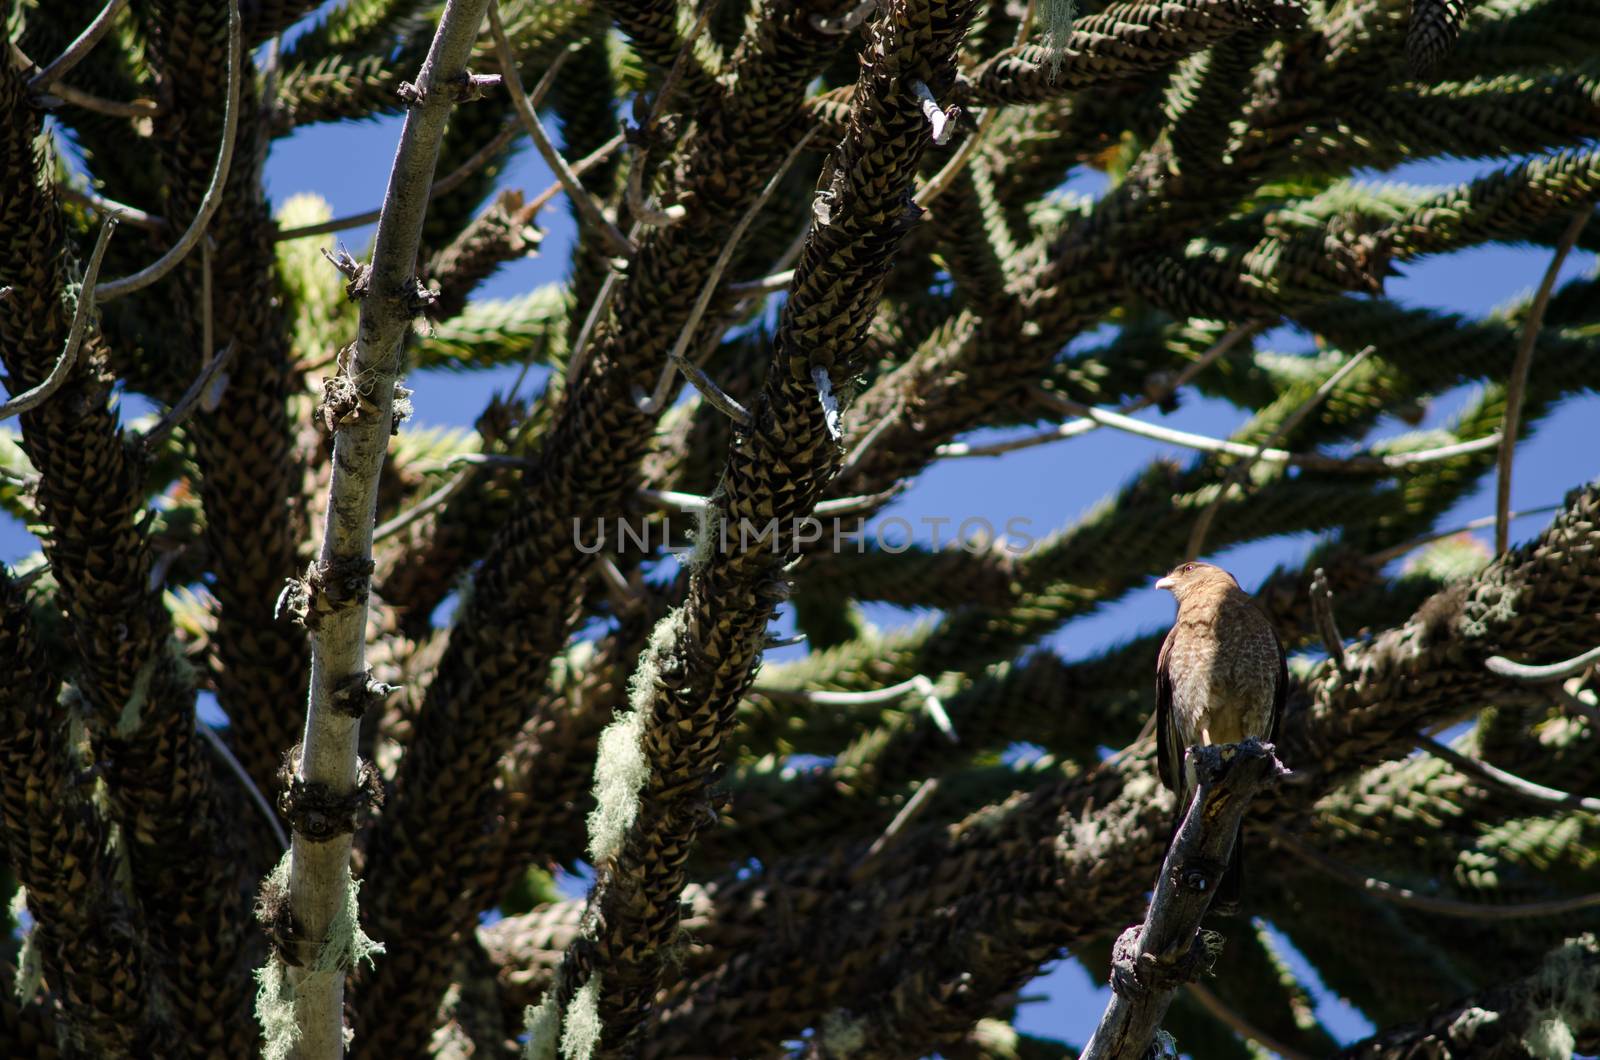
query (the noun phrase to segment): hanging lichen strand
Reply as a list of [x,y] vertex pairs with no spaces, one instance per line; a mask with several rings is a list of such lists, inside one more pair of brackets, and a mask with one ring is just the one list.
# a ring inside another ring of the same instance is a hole
[[[1497,481],[1531,493],[1525,442],[1600,385],[1600,0],[1137,0],[607,0],[192,0],[16,0],[0,82],[0,511],[37,544],[10,550],[0,589],[1,1056],[10,1057],[918,1057],[1075,1057],[1102,1014],[1060,1011],[1058,1042],[1016,1029],[1029,980],[1065,953],[1120,995],[1096,1048],[1129,1055],[1160,1033],[1196,1057],[1562,1057],[1599,1050],[1600,460],[1574,452],[1563,484],[1519,514],[1495,499]],[[1163,869],[1174,811],[1149,738],[1158,634],[1092,652],[1084,620],[1131,599],[1186,556],[1310,533],[1265,579],[1246,579],[1290,655],[1288,703],[1274,752],[1290,774],[1237,803],[1217,758],[1190,831]],[[404,115],[386,198],[336,217],[319,182],[346,162],[336,144],[268,200],[265,161],[297,128]],[[1203,817],[1226,801],[1251,838],[1245,916],[1195,922],[1201,902],[1167,905],[1187,851],[1216,848]],[[1540,261],[1468,313],[1392,296],[1394,276],[1489,244],[1533,247]],[[907,544],[888,507],[944,463],[992,460],[992,487]],[[466,429],[414,427],[455,374],[499,367],[509,381]],[[1081,474],[1089,445],[1166,450],[1105,498]],[[1200,397],[1238,412],[1228,438],[1177,429],[1163,415]],[[1459,160],[1466,181],[1425,188],[1372,176],[1406,161]],[[1353,1044],[1317,1017],[1318,990],[1344,998],[1377,1029]],[[1141,920],[1196,938],[1182,959],[1139,958]],[[540,286],[484,288],[507,263],[559,253]],[[511,157],[537,151],[561,173],[548,187],[508,184]],[[1054,527],[1006,523],[1041,493],[1073,517]],[[1007,540],[951,542],[967,515]],[[1050,445],[1046,477],[1007,470]],[[379,221],[375,247],[348,234]]]

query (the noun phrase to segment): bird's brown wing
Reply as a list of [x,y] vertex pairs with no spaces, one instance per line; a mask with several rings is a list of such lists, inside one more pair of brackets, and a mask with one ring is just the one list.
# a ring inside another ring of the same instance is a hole
[[1183,750],[1172,716],[1172,684],[1169,671],[1169,659],[1177,631],[1176,624],[1165,638],[1158,657],[1156,673],[1156,705],[1155,732],[1158,754],[1158,773],[1164,785],[1175,793],[1180,790],[1180,772],[1183,767]]

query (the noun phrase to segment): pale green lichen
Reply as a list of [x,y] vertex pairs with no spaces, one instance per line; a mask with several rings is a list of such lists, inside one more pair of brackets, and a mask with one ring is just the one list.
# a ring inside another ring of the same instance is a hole
[[597,865],[620,853],[626,833],[637,817],[639,806],[639,793],[648,779],[649,767],[643,748],[644,716],[635,710],[622,714],[602,732],[599,743],[594,785],[595,807],[588,817],[589,849],[592,860]]
[[329,926],[328,933],[313,963],[313,971],[343,972],[364,961],[371,967],[375,955],[384,952],[385,946],[366,935],[359,925],[358,894],[361,882],[349,875],[347,868],[345,897]]
[[525,1027],[528,1037],[523,1049],[524,1060],[555,1060],[561,1025],[560,1014],[553,991],[547,991],[539,1006],[526,1006],[524,1016]]
[[[364,960],[370,965],[374,956],[384,950],[383,944],[373,940],[360,929],[358,915],[358,895],[360,883],[347,873],[344,899],[337,907],[327,933],[312,962],[309,971],[299,977],[299,986],[304,989],[331,977],[341,977],[352,967]],[[263,1030],[263,1060],[286,1060],[301,1035],[294,1011],[296,987],[282,961],[274,953],[255,974],[258,986],[255,1002],[256,1017]],[[265,880],[263,890],[287,894],[291,875],[291,854],[287,851]],[[345,1027],[344,1034],[346,1045],[352,1039],[353,1031]]]
[[1534,1021],[1522,1040],[1532,1060],[1570,1060],[1575,1054],[1576,1038],[1571,1028],[1561,1017],[1548,1015]]
[[148,698],[149,687],[157,666],[161,658],[161,653],[157,652],[152,654],[141,667],[136,675],[132,689],[115,726],[115,736],[125,739],[130,737],[140,729],[143,708]]
[[1401,577],[1424,577],[1444,582],[1455,581],[1475,575],[1486,567],[1492,556],[1490,549],[1482,542],[1467,532],[1442,539],[1418,551],[1402,566]]
[[562,1060],[591,1060],[602,1036],[603,1028],[599,1012],[599,1002],[601,987],[601,976],[596,972],[576,993],[567,1011],[560,1045]]
[[[42,981],[42,962],[35,938],[35,925],[30,921],[27,927],[20,932],[20,948],[17,955],[17,966],[14,983],[14,995],[18,1002],[25,1004],[31,1000],[38,990]],[[23,923],[28,913],[26,887],[19,887],[12,897],[9,907],[9,913],[13,923]]]
[[646,720],[650,715],[659,681],[661,660],[674,649],[682,621],[681,612],[674,611],[657,624],[629,682],[629,710],[620,714],[600,735],[593,791],[596,805],[588,818],[589,850],[592,862],[597,865],[620,853],[626,833],[638,816],[639,794],[649,777],[649,764],[643,745]]
[[825,1014],[818,1028],[818,1037],[827,1054],[831,1056],[848,1057],[861,1050],[866,1045],[866,1030],[862,1023],[850,1013],[842,1009],[837,1009]]
[[[294,1015],[294,993],[286,967],[276,954],[271,954],[264,965],[256,970],[255,976],[258,986],[255,1002],[255,1013],[263,1034],[262,1053],[264,1060],[286,1060],[300,1036],[300,1029]],[[263,890],[284,893],[288,888],[291,855],[287,850],[264,881]]]
[[982,1051],[982,1055],[998,1060],[1005,1058],[1015,1059],[1018,1055],[1021,1040],[1017,1031],[1010,1025],[999,1019],[987,1018],[977,1021],[969,1035],[970,1041]]
[[263,1035],[262,1052],[263,1060],[287,1060],[300,1035],[300,1029],[294,1015],[294,995],[285,964],[275,955],[271,955],[264,966],[256,970],[255,975],[258,986],[255,1002],[255,1013]]
[[717,543],[722,534],[722,522],[720,506],[723,490],[720,484],[715,492],[709,497],[705,506],[696,512],[696,529],[691,533],[692,549],[681,561],[691,569],[701,569],[710,561]]
[[1038,6],[1038,17],[1043,31],[1041,43],[1047,53],[1044,64],[1047,68],[1052,82],[1058,79],[1068,50],[1077,6],[1076,0],[1041,0]]
[[1586,1026],[1600,1018],[1600,964],[1595,961],[1597,941],[1592,933],[1569,940],[1546,959],[1535,980],[1534,990],[1542,1002],[1522,1040],[1530,1055],[1537,1060],[1566,1060],[1573,1055],[1576,1047],[1575,1026]]
[[164,665],[172,670],[170,685],[186,688],[194,683],[193,669],[175,638],[169,637],[160,650],[151,655],[136,674],[133,686],[114,729],[116,737],[127,739],[140,729],[143,709],[148,702],[151,684],[158,669]]

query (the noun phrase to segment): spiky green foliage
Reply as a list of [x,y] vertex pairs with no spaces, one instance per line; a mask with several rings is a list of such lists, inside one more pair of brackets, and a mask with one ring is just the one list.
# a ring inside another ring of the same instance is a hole
[[[1184,555],[1201,514],[1214,509],[1205,554],[1288,534],[1317,536],[1251,587],[1297,658],[1279,753],[1296,775],[1252,809],[1252,920],[1234,920],[1205,995],[1178,996],[1166,1025],[1191,1056],[1252,1056],[1247,1036],[1315,1056],[1337,1049],[1284,942],[1381,1031],[1348,1055],[1551,1056],[1596,1046],[1594,908],[1506,919],[1504,910],[1593,892],[1600,817],[1558,794],[1534,799],[1414,752],[1416,733],[1471,721],[1455,749],[1556,791],[1591,796],[1600,780],[1594,670],[1547,694],[1487,675],[1488,656],[1547,663],[1600,642],[1600,486],[1580,486],[1503,556],[1460,536],[1427,543],[1492,476],[1511,363],[1536,307],[1526,290],[1467,314],[1389,296],[1397,272],[1492,243],[1551,249],[1600,198],[1600,8],[1594,0],[992,2],[981,0],[719,4],[694,41],[695,4],[505,1],[500,11],[527,85],[578,41],[541,112],[571,160],[629,134],[581,183],[636,246],[624,259],[584,220],[570,241],[542,189],[504,186],[521,135],[432,203],[424,226],[409,368],[524,371],[467,429],[397,428],[378,493],[368,658],[374,673],[360,747],[387,799],[361,830],[340,931],[319,974],[349,975],[350,1052],[366,1057],[516,1055],[556,1057],[820,1055],[1062,1058],[1074,1048],[1015,1031],[1017,991],[1063,952],[1104,975],[1111,939],[1144,908],[1173,810],[1143,743],[1158,632],[1087,652],[1083,630]],[[277,1056],[297,1039],[284,964],[296,926],[273,884],[251,901],[283,850],[262,812],[303,729],[308,649],[278,593],[304,572],[326,510],[332,435],[362,404],[334,401],[363,291],[327,263],[338,236],[280,238],[333,214],[313,193],[268,206],[261,172],[275,139],[302,125],[401,114],[443,5],[408,0],[243,3],[247,50],[311,13],[262,70],[247,61],[233,164],[201,253],[149,290],[105,304],[61,390],[0,430],[0,510],[36,535],[0,584],[0,879],[33,923],[26,951],[0,946],[0,1055]],[[39,96],[9,63],[0,75],[0,351],[10,394],[46,378],[65,340],[103,208],[67,193],[87,187],[163,219],[119,230],[104,275],[133,273],[170,246],[207,191],[226,99],[227,3],[135,0],[65,84],[106,100],[151,100],[134,119]],[[1157,416],[1200,395],[1238,410],[1227,449],[1155,458],[1108,498],[1082,495],[1069,439],[1040,490],[1067,499],[1064,525],[1004,528],[1010,496],[979,497],[932,541],[850,537],[930,468],[982,445],[1063,427],[1060,399]],[[1525,437],[1600,381],[1600,281],[1591,271],[1558,284],[1532,345]],[[211,354],[237,344],[227,378],[151,453],[119,410],[119,392],[173,406]],[[58,55],[101,5],[20,0],[7,8],[7,35],[35,62]],[[448,175],[514,120],[494,90],[453,110],[437,170]],[[1271,847],[1274,829],[1363,874],[1454,905],[1458,918],[1395,904]],[[747,413],[735,421],[663,374],[679,340]],[[1387,183],[1370,172],[1430,158],[1476,160],[1473,176],[1449,188]],[[1239,464],[1367,346],[1373,354],[1274,446],[1309,459]],[[1326,659],[1306,585],[1322,569],[1347,636],[1345,672]],[[562,282],[483,296],[502,265],[559,253]],[[963,515],[996,513],[1011,542],[952,540]],[[810,641],[768,659],[768,627],[786,613]],[[214,751],[195,726],[201,691],[228,716]],[[701,313],[694,308],[728,242],[772,181]],[[1174,393],[1172,383],[1236,327],[1251,331]],[[582,898],[555,893],[553,866],[593,875]],[[635,217],[629,185],[685,218]],[[18,960],[42,976],[24,997],[8,991]],[[953,120],[952,142],[932,143],[929,106]],[[425,410],[442,373],[412,376]],[[1580,256],[1600,248],[1597,220],[1576,238]],[[486,33],[471,66],[496,70]],[[1450,418],[1423,417],[1463,386]]]

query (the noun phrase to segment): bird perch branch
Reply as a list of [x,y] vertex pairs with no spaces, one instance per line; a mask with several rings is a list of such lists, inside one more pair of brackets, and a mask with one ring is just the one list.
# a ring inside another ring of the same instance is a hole
[[1254,795],[1286,772],[1268,745],[1250,741],[1231,747],[1191,747],[1186,754],[1186,767],[1195,769],[1199,788],[1166,856],[1143,926],[1129,927],[1117,940],[1113,955],[1112,998],[1081,1060],[1139,1060],[1150,1044],[1179,985],[1197,979],[1209,962],[1199,924],[1210,904],[1231,853],[1240,820]]

